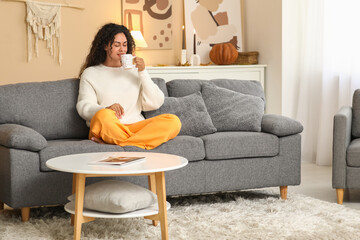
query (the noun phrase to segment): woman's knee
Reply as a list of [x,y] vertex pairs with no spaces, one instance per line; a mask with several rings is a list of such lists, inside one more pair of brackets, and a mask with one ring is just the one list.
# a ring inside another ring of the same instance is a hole
[[180,131],[182,124],[181,126],[181,121],[178,116],[177,116],[173,114],[163,114],[164,116],[162,117],[166,118],[169,123],[168,123],[174,131],[178,133]]
[[106,119],[113,118],[115,116],[115,112],[113,110],[109,109],[102,109],[98,111],[97,111],[93,117],[92,117],[91,121],[91,125],[95,123],[103,122],[107,122]]
[[110,109],[104,109],[106,108],[102,109],[96,112],[92,119],[101,119],[99,120],[105,119],[111,117],[112,117],[116,114],[115,113],[114,111]]

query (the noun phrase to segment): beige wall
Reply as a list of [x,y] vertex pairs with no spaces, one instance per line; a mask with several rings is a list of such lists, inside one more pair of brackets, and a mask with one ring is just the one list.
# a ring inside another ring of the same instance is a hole
[[299,26],[301,26],[302,20],[298,10],[301,8],[301,1],[283,1],[283,60],[283,65],[282,78],[287,80],[283,81],[282,88],[282,100],[283,98],[282,113],[289,117],[296,117],[297,107],[296,105],[299,93],[298,89],[299,83],[299,78],[300,74],[298,65],[300,64],[298,57],[301,55],[300,50],[301,52],[300,42],[301,38],[301,34],[299,30]]
[[[92,40],[98,29],[104,24],[108,22],[112,22],[121,23],[121,9],[120,0],[106,0],[102,1],[96,0],[69,0],[70,4],[85,6],[85,10],[78,10],[71,8],[61,8],[61,35],[63,60],[61,66],[58,64],[57,60],[52,58],[43,41],[39,41],[39,58],[34,57],[28,64],[27,59],[27,43],[26,24],[25,20],[26,14],[26,4],[21,2],[0,1],[0,27],[1,31],[0,40],[0,66],[1,70],[0,79],[0,85],[12,83],[35,81],[49,81],[75,77],[77,76],[80,68],[87,54]],[[179,35],[181,34],[182,18],[182,5],[181,1],[173,1],[173,8],[179,11],[173,11],[174,21],[174,33],[173,50],[164,50],[158,51],[150,50],[139,52],[139,55],[145,58],[147,65],[164,64],[172,65],[176,63],[181,45]],[[62,2],[64,1],[45,0],[48,2]]]
[[[78,10],[70,8],[62,8],[62,17],[61,35],[63,61],[60,67],[57,61],[51,57],[43,42],[39,42],[39,58],[33,57],[31,62],[27,63],[27,39],[25,18],[26,14],[25,3],[20,2],[0,1],[0,27],[1,31],[0,38],[0,85],[12,83],[35,81],[49,81],[76,77],[89,49],[92,40],[99,27],[108,22],[121,23],[120,11],[120,0],[68,0],[70,4],[85,6],[85,10]],[[276,113],[281,113],[281,0],[245,0],[245,49],[249,51],[255,50],[260,52],[260,63],[267,64],[266,77],[267,112]],[[148,50],[140,51],[137,55],[144,57],[147,65],[165,64],[173,65],[178,62],[181,45],[181,27],[183,23],[183,1],[173,0],[173,32],[174,36],[173,49],[169,50]],[[65,2],[54,0],[36,0],[50,2]]]
[[120,8],[120,1],[116,0],[106,0],[106,4],[98,4],[101,1],[91,0],[85,1],[68,1],[76,3],[82,2],[86,9],[84,10],[77,10],[70,8],[62,8],[61,21],[61,35],[63,61],[61,67],[56,60],[52,58],[43,41],[39,41],[39,58],[33,57],[31,62],[27,63],[27,30],[25,21],[26,11],[25,3],[20,2],[0,1],[0,27],[1,31],[0,48],[1,55],[0,62],[1,69],[0,84],[33,81],[42,81],[55,80],[74,77],[78,74],[79,69],[85,57],[92,39],[95,33],[100,25],[109,21],[120,22],[120,17],[118,13]]
[[259,51],[259,63],[263,64],[267,64],[266,73],[266,81],[265,85],[267,105],[267,113],[281,114],[282,110],[282,96],[281,92],[282,88],[282,0],[245,0],[245,7],[244,11],[245,17],[245,47],[246,51]]

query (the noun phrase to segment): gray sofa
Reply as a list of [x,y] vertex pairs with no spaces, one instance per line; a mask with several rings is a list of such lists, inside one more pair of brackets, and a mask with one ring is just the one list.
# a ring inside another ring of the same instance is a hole
[[[153,79],[167,97],[163,107],[157,111],[143,113],[147,118],[165,111],[179,111],[172,107],[172,102],[178,103],[181,112],[191,114],[192,102],[179,102],[178,99],[187,99],[189,95],[200,97],[204,86],[217,86],[223,89],[231,89],[230,94],[239,93],[242,97],[250,95],[262,110],[257,112],[248,119],[243,119],[251,129],[253,122],[260,124],[252,131],[243,131],[241,126],[235,126],[234,130],[221,130],[212,128],[217,125],[221,129],[225,119],[218,118],[214,126],[210,120],[210,130],[198,131],[201,126],[192,127],[192,122],[201,119],[207,121],[201,114],[208,114],[204,108],[200,109],[197,117],[185,115],[181,117],[183,124],[182,132],[175,138],[150,151],[174,154],[187,158],[189,163],[186,167],[166,173],[167,195],[184,195],[279,186],[281,190],[281,197],[286,198],[287,185],[300,185],[300,165],[302,125],[298,122],[282,116],[263,114],[264,102],[264,92],[259,82],[249,81],[218,79],[209,81],[205,80],[174,80],[166,83],[161,79]],[[78,78],[48,82],[38,82],[14,84],[0,86],[0,207],[4,203],[14,208],[21,208],[24,220],[28,219],[30,207],[63,204],[67,202],[66,197],[71,194],[72,180],[71,174],[54,171],[46,167],[45,162],[51,158],[63,155],[79,153],[105,151],[147,151],[133,146],[122,147],[114,145],[97,144],[87,139],[89,129],[79,116],[75,108],[78,91]],[[147,187],[147,177],[127,177],[127,181]],[[208,91],[206,108],[213,111],[212,106],[219,107]],[[246,101],[242,101],[237,107],[245,107],[245,112],[252,110]],[[224,98],[230,100],[230,104],[238,104],[236,97]],[[238,112],[233,116],[242,118],[242,112]],[[237,110],[227,108],[227,114]],[[98,180],[90,179],[87,183]],[[221,95],[215,96],[221,100]]]

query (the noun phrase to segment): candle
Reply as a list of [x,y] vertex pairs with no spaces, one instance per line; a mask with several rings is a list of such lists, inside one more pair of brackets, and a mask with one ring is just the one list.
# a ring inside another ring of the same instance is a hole
[[195,56],[196,52],[196,32],[194,28],[194,44],[193,48],[194,46],[193,53]]
[[182,49],[185,49],[185,33],[184,24],[182,27]]

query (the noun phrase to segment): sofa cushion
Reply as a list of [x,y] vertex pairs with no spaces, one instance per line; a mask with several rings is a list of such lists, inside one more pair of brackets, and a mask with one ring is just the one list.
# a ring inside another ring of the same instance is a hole
[[258,157],[271,157],[275,156],[279,154],[279,140],[277,136],[270,134],[258,132],[218,132],[213,134],[200,137],[203,139],[205,147],[206,159],[210,160],[231,159],[237,158]]
[[0,124],[0,145],[2,145],[9,148],[13,148],[34,151],[39,151],[47,146],[47,142],[45,138],[40,134],[32,129],[21,125],[13,124]]
[[286,136],[295,134],[300,133],[303,131],[303,127],[301,123],[293,119],[284,116],[271,114],[265,114],[262,119],[261,126],[261,131],[277,135],[278,136]]
[[[140,209],[146,208],[156,203],[157,199],[156,194],[147,189],[137,185],[127,182],[123,181],[111,180],[106,180],[99,182],[86,186],[85,190],[84,199],[84,208],[97,211],[111,213],[123,213],[133,211]],[[75,205],[75,194],[74,194],[70,196],[67,198]]]
[[195,79],[176,79],[166,83],[167,89],[170,97],[179,97],[186,96],[201,90],[203,84],[214,84],[214,85],[241,93],[255,96],[259,97],[265,101],[264,91],[259,81],[240,80],[226,79],[203,80]]
[[165,153],[172,154],[184,157],[189,161],[194,161],[203,160],[205,157],[205,152],[203,140],[201,138],[189,136],[178,136],[170,140],[151,150],[146,150],[133,146],[125,146],[123,147],[125,151],[144,152],[152,152]]
[[144,116],[148,118],[154,117],[161,114],[169,113],[174,114],[178,116],[182,124],[181,129],[179,135],[200,136],[213,133],[216,131],[206,107],[200,92],[197,92],[190,95],[182,97],[177,98],[173,97],[169,97],[165,98],[164,103],[160,108],[154,111],[143,112]]
[[40,171],[54,171],[46,166],[46,161],[52,158],[61,156],[65,155],[74,154],[94,152],[123,152],[124,150],[123,148],[117,145],[105,144],[99,144],[94,142],[90,140],[69,140],[64,139],[64,140],[48,140],[48,146],[39,152],[40,158]]
[[360,167],[360,137],[359,139],[355,139],[352,141],[351,142],[347,150],[346,158],[347,162],[347,165],[351,167]]
[[218,131],[261,131],[261,122],[264,111],[264,101],[259,97],[244,94],[212,85],[207,84],[203,84],[202,89],[202,93],[205,104],[214,125]]
[[360,89],[356,89],[353,95],[352,112],[352,135],[355,137],[360,137]]
[[77,102],[79,82],[78,78],[58,81],[44,82],[20,83],[0,86],[0,124],[11,123],[26,126],[35,130],[47,139],[76,138],[87,138],[89,129],[88,129],[84,120],[79,116],[75,107]]
[[168,93],[166,85],[165,80],[161,78],[152,78],[152,80],[160,89],[164,94],[165,97],[168,97],[169,96]]

